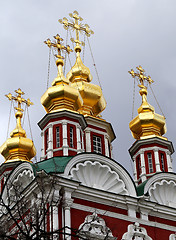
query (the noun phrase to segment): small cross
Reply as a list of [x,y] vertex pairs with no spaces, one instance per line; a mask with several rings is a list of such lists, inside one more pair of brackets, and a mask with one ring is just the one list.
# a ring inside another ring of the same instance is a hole
[[12,96],[12,94],[10,93],[4,96],[6,96],[11,102],[11,100],[15,100],[18,104],[18,107],[15,107],[16,110],[19,111],[23,112],[24,111],[21,107],[21,104],[24,103],[28,106],[32,105],[34,104],[30,101],[29,97],[26,101],[23,97],[22,99],[22,95],[24,95],[24,93],[20,88],[17,90],[14,91],[18,94],[16,96]]
[[66,47],[60,43],[64,40],[59,36],[61,35],[57,34],[58,35],[54,36],[55,41],[56,40],[55,42],[51,42],[51,40],[49,38],[45,41],[44,42],[49,48],[52,47],[56,48],[58,52],[58,54],[54,56],[56,56],[58,58],[63,59],[63,57],[61,55],[61,51],[64,50],[69,54],[69,53],[73,51],[68,44]]
[[77,11],[73,11],[75,12],[69,14],[69,15],[73,20],[72,19],[69,23],[68,20],[68,19],[64,17],[63,19],[59,19],[59,22],[64,25],[64,28],[67,29],[70,27],[74,30],[76,31],[76,39],[71,38],[71,41],[76,43],[77,46],[82,45],[84,45],[84,42],[81,42],[79,39],[79,33],[81,32],[85,32],[85,33],[89,38],[91,34],[95,34],[94,33],[90,28],[88,24],[82,24],[78,22],[84,20],[82,19],[84,18],[80,17],[78,12]]
[[141,88],[146,88],[145,84],[144,86],[144,81],[146,81],[150,84],[154,82],[149,75],[148,77],[144,75],[145,71],[141,66],[135,68],[139,71],[135,73],[133,69],[130,70],[132,71],[128,71],[131,75],[133,78],[137,77],[140,83],[140,85],[137,85]]

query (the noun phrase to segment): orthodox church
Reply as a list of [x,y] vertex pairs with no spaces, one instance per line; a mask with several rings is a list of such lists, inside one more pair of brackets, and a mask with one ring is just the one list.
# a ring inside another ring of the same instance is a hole
[[112,158],[112,148],[111,144],[116,137],[111,124],[101,117],[101,113],[107,106],[100,86],[91,83],[92,76],[88,67],[84,65],[81,58],[82,44],[79,38],[79,32],[84,32],[88,37],[93,33],[87,25],[79,22],[83,20],[76,11],[69,15],[72,19],[71,23],[66,17],[59,21],[65,29],[72,28],[76,33],[76,38],[71,40],[75,43],[74,49],[76,58],[75,64],[64,77],[62,50],[70,54],[71,50],[69,46],[63,46],[61,36],[56,35],[53,42],[49,39],[45,42],[50,48],[58,49],[56,63],[58,70],[58,74],[41,98],[41,103],[46,111],[46,115],[37,123],[41,130],[42,146],[40,161],[35,162],[33,159],[36,153],[33,141],[26,136],[26,132],[22,127],[21,121],[23,114],[22,103],[28,107],[32,104],[29,99],[25,100],[21,89],[16,90],[16,95],[8,94],[9,100],[17,102],[16,113],[16,128],[11,132],[10,136],[1,147],[0,151],[6,161],[0,166],[1,195],[0,214],[0,221],[5,231],[0,229],[0,238],[6,235],[6,239],[27,239],[64,239],[153,240],[176,240],[176,175],[173,171],[172,164],[173,144],[164,135],[166,131],[166,122],[164,117],[156,113],[154,107],[147,102],[147,90],[146,83],[151,84],[152,80],[145,72],[141,66],[137,67],[136,73],[134,70],[129,71],[132,77],[138,79],[142,105],[138,109],[138,115],[130,122],[129,127],[134,138],[134,142],[129,145],[129,153],[134,164],[134,180],[125,168]]

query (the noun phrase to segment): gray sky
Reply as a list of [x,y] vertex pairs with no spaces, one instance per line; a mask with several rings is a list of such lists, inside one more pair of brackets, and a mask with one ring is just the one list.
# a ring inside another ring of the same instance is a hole
[[[45,112],[40,102],[40,98],[46,90],[48,65],[48,56],[49,50],[42,41],[58,33],[66,40],[66,32],[58,21],[59,18],[67,17],[70,12],[77,10],[84,20],[84,23],[88,23],[95,34],[89,39],[91,44],[95,61],[98,71],[105,98],[107,102],[107,108],[102,114],[107,121],[111,122],[117,137],[113,144],[114,150],[114,159],[124,166],[132,173],[128,150],[134,141],[129,130],[129,122],[131,121],[133,96],[133,80],[127,71],[141,64],[147,74],[151,76],[154,81],[153,88],[156,96],[166,117],[167,127],[168,131],[165,136],[176,145],[176,129],[175,125],[176,119],[176,107],[175,102],[176,98],[175,94],[176,90],[175,72],[176,60],[176,13],[176,0],[111,0],[107,1],[101,0],[93,0],[85,1],[81,0],[69,1],[52,0],[48,1],[44,0],[9,0],[0,2],[0,30],[1,34],[0,55],[0,76],[1,80],[0,97],[1,115],[0,122],[1,126],[0,133],[1,134],[0,145],[6,140],[10,106],[10,102],[3,96],[6,94],[20,88],[26,93],[25,97],[31,99],[35,105],[30,107],[30,118],[34,142],[37,149],[37,157],[40,158],[41,141],[40,132],[37,122],[44,116]],[[96,75],[87,45],[85,51],[85,64],[90,67],[93,78],[92,83],[98,84]],[[57,73],[53,57],[51,60],[50,85]],[[136,87],[134,116],[136,116],[141,100]],[[157,113],[161,113],[149,90],[148,97],[149,102],[154,106]],[[15,127],[14,112],[13,110],[10,127],[10,132]],[[25,121],[25,129],[30,138],[30,134],[27,125],[27,121]],[[175,170],[176,169],[175,154],[173,156]],[[67,63],[67,72],[70,67]],[[2,163],[4,157],[0,157]]]

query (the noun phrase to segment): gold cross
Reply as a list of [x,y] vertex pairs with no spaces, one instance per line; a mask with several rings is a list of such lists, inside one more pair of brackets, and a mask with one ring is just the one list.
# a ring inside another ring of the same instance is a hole
[[85,32],[86,36],[90,37],[91,34],[95,34],[94,33],[90,28],[88,24],[82,24],[78,22],[84,20],[82,19],[84,18],[80,17],[78,12],[77,11],[73,11],[75,12],[69,14],[69,15],[73,20],[70,21],[72,22],[68,22],[68,19],[64,17],[63,19],[59,19],[58,21],[62,24],[63,24],[65,29],[67,30],[70,27],[74,30],[76,31],[76,39],[71,38],[71,41],[76,43],[77,46],[82,45],[84,45],[84,42],[81,42],[79,39],[79,32]]
[[61,51],[64,50],[69,54],[69,53],[73,51],[68,44],[66,47],[60,43],[64,40],[60,37],[60,35],[58,34],[55,36],[54,37],[56,41],[55,42],[51,42],[51,40],[49,38],[45,41],[44,42],[49,48],[52,47],[56,48],[58,52],[58,54],[54,56],[56,56],[58,58],[63,59],[63,57],[61,55]]
[[28,106],[32,105],[34,104],[30,101],[29,97],[26,101],[23,97],[22,99],[22,95],[24,95],[24,93],[20,88],[17,90],[14,91],[18,94],[16,96],[12,96],[12,94],[10,93],[4,96],[6,96],[11,102],[11,100],[15,100],[18,104],[18,107],[15,107],[16,110],[21,112],[25,111],[21,108],[21,104],[24,103]]
[[128,71],[132,76],[133,78],[137,77],[140,83],[140,85],[137,85],[141,88],[146,88],[145,84],[144,86],[144,81],[146,81],[150,84],[154,82],[149,75],[148,77],[144,75],[145,71],[140,65],[138,65],[140,66],[135,68],[139,71],[135,73],[133,69],[130,70],[132,71]]

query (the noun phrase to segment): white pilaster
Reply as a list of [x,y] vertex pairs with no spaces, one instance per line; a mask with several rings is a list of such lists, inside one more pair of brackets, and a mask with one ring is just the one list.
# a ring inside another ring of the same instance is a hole
[[154,153],[156,168],[156,172],[161,172],[160,163],[159,159],[159,155],[158,148],[154,148]]
[[105,156],[109,157],[110,156],[109,151],[109,143],[108,136],[107,133],[104,137],[105,147]]
[[44,160],[45,158],[45,149],[44,151],[45,143],[44,136],[44,132],[42,129],[41,133],[42,141],[41,154],[41,158],[39,159]]
[[48,127],[49,127],[48,130],[48,145],[47,154],[47,158],[49,158],[53,157],[53,128],[52,124],[49,124]]
[[166,151],[167,162],[168,168],[168,172],[173,172],[173,170],[171,158],[170,151]]
[[73,199],[71,197],[71,192],[66,190],[64,191],[63,200],[64,216],[64,220],[65,234],[66,232],[65,239],[67,240],[71,240],[71,214],[70,209],[73,202]]
[[134,172],[134,179],[135,183],[139,182],[137,180],[137,174],[136,161],[136,156],[133,156]]
[[143,183],[147,178],[146,177],[146,171],[145,162],[144,155],[144,151],[140,151],[141,166],[141,175],[140,176]]
[[85,130],[86,140],[86,152],[91,152],[91,143],[90,130]]
[[77,141],[77,153],[81,153],[82,152],[81,139],[81,134],[80,127],[78,124],[76,127]]
[[67,122],[65,121],[62,122],[63,136],[63,154],[64,156],[68,156],[68,146],[67,131]]
[[82,141],[82,152],[86,151],[85,150],[84,143],[84,133],[81,129]]

